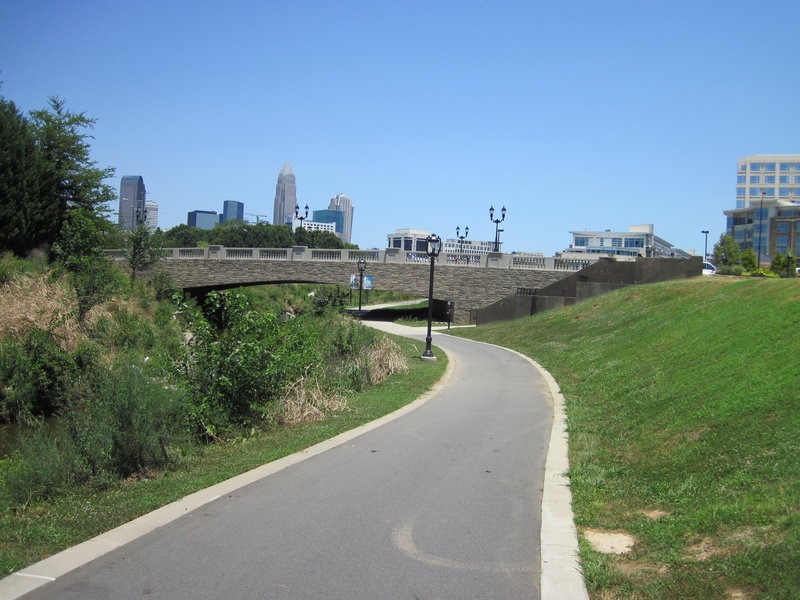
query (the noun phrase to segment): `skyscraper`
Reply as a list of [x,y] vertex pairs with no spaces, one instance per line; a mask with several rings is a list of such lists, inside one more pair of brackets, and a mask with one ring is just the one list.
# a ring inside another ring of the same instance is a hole
[[244,221],[244,204],[238,201],[226,200],[223,204],[223,213],[222,211],[220,222],[223,223],[230,220],[235,220]]
[[277,181],[274,205],[273,224],[278,225],[287,224],[291,224],[297,202],[296,189],[296,180],[290,164],[287,162],[281,170]]
[[134,229],[141,223],[146,222],[147,218],[145,185],[141,176],[123,176],[121,180],[119,205],[118,222],[121,227],[125,229]]
[[340,211],[344,213],[343,226],[341,233],[341,237],[344,242],[351,243],[352,226],[353,218],[353,207],[350,198],[344,194],[337,194],[330,201],[328,209],[334,211]]

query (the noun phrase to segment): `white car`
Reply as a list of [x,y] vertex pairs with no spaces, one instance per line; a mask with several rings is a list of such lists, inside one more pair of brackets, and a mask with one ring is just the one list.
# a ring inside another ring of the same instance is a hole
[[702,274],[705,275],[715,275],[717,271],[716,267],[711,263],[709,262],[705,262],[703,263]]

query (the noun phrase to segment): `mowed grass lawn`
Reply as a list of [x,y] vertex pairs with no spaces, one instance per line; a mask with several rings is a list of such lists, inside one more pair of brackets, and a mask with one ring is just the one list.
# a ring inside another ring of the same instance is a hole
[[[452,333],[512,348],[538,361],[553,374],[565,394],[570,448],[570,478],[577,524],[581,537],[581,560],[592,599],[800,599],[800,280],[746,279],[716,276],[627,288],[568,307],[511,322],[458,330]],[[600,553],[587,540],[596,532],[624,533],[632,537],[635,545],[625,554]]]

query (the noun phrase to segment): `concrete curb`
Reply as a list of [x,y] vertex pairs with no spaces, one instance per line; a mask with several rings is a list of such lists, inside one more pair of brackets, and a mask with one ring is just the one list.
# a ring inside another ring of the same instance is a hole
[[551,374],[534,360],[514,350],[488,343],[475,341],[478,343],[500,347],[526,360],[540,372],[547,383],[553,406],[553,418],[546,460],[543,489],[540,540],[541,566],[540,575],[540,600],[589,600],[578,556],[578,538],[571,506],[572,500],[568,479],[565,474],[568,469],[568,439],[563,397],[558,384]]
[[0,580],[0,597],[4,600],[14,600],[112,551],[216,499],[247,485],[342,444],[379,427],[412,411],[433,398],[449,381],[454,371],[454,361],[449,354],[448,366],[442,378],[427,392],[412,402],[384,416],[296,453],[271,462],[194,493],[75,546],[67,549],[11,574]]

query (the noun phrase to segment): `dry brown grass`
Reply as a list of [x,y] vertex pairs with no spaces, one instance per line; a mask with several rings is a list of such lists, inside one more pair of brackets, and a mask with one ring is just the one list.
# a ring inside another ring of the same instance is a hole
[[83,330],[76,318],[77,312],[76,302],[73,290],[64,282],[50,280],[46,274],[27,275],[23,274],[0,286],[0,340],[21,337],[33,329],[38,328],[52,331],[61,344],[66,350],[73,351],[79,344],[84,334]]
[[409,368],[407,358],[403,355],[399,345],[389,338],[382,337],[375,343],[371,345],[367,353],[367,358],[370,369],[370,375],[372,383],[379,383],[387,379],[391,374],[407,372]]
[[288,388],[283,401],[283,410],[279,420],[285,425],[292,425],[321,420],[327,412],[338,410],[344,410],[347,406],[346,398],[337,392],[326,392],[322,390],[318,382],[305,378],[301,378]]

